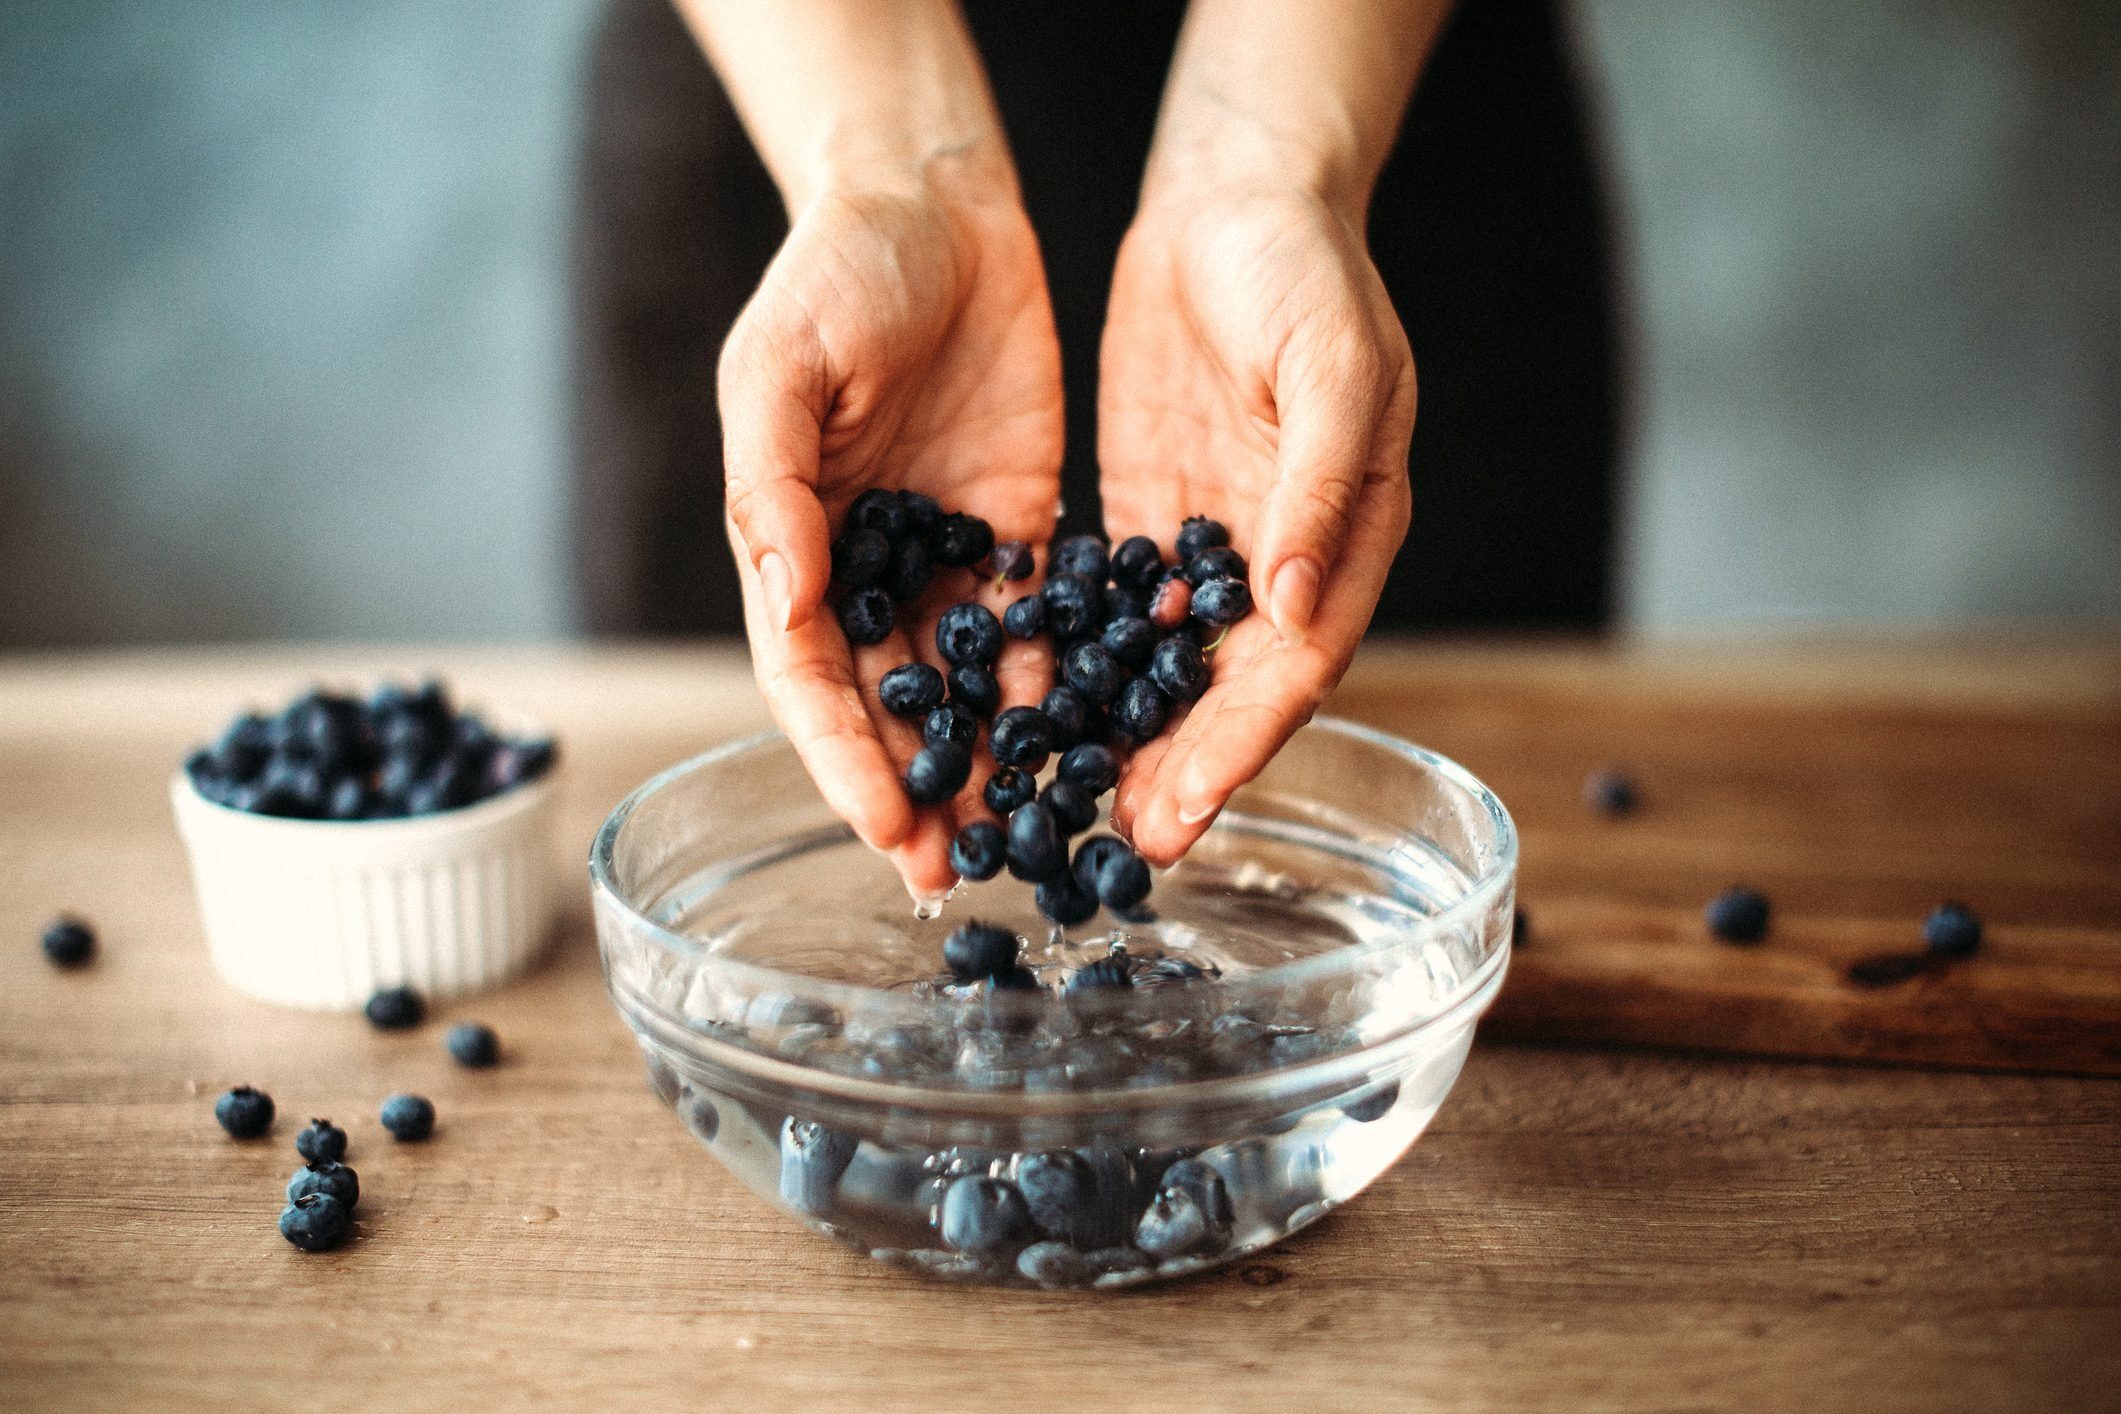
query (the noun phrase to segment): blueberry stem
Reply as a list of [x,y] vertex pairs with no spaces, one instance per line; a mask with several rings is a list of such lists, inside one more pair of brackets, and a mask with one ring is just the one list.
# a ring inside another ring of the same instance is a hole
[[1204,655],[1214,652],[1226,638],[1229,631],[1229,626],[1225,625],[1213,641],[1203,646],[1201,651]]

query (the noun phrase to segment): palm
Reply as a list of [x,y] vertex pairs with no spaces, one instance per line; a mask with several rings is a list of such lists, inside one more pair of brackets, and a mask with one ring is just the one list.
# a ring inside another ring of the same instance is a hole
[[1399,326],[1360,242],[1325,211],[1303,203],[1252,198],[1139,224],[1121,251],[1103,347],[1099,447],[1107,528],[1115,538],[1144,533],[1168,547],[1183,517],[1205,514],[1226,524],[1238,549],[1254,559],[1254,593],[1264,609],[1270,592],[1263,555],[1278,552],[1301,508],[1329,498],[1346,502],[1345,528],[1328,558],[1312,633],[1295,642],[1259,612],[1235,625],[1216,651],[1213,685],[1176,732],[1137,754],[1122,785],[1117,812],[1152,858],[1174,858],[1205,825],[1177,819],[1181,793],[1221,798],[1253,773],[1336,682],[1361,634],[1405,525],[1405,452],[1413,415],[1413,370]]

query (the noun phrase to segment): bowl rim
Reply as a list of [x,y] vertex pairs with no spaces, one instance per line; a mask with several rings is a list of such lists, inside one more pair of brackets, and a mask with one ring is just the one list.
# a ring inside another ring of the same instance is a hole
[[[825,979],[706,951],[694,939],[656,922],[623,895],[613,877],[613,853],[626,822],[648,799],[680,777],[788,740],[779,730],[768,730],[729,741],[658,771],[626,795],[605,818],[593,839],[587,864],[594,897],[620,911],[627,925],[681,956],[712,961],[715,969],[751,990],[784,992],[831,1003],[846,1013],[887,1011],[926,1012],[940,1003],[920,1000],[904,990]],[[1519,837],[1513,820],[1495,793],[1463,766],[1440,754],[1373,727],[1337,717],[1319,717],[1299,728],[1352,739],[1388,752],[1441,776],[1459,789],[1483,812],[1496,833],[1491,862],[1460,896],[1423,921],[1424,934],[1444,933],[1490,911],[1501,894],[1513,887],[1519,852]],[[1406,938],[1399,937],[1338,948],[1243,973],[1244,984],[1266,987],[1306,981],[1320,974],[1342,971],[1368,958],[1407,947]],[[1474,999],[1492,993],[1492,984],[1507,965],[1512,940],[1506,934],[1502,943],[1424,1013],[1370,1044],[1380,1044],[1449,1020]],[[686,1028],[683,1018],[627,987],[623,996],[607,965],[607,979],[616,1000],[639,1007],[682,1028],[714,1050],[727,1043]],[[816,1078],[835,1073],[778,1059],[773,1065]],[[753,1050],[731,1047],[754,1060],[773,1060]]]

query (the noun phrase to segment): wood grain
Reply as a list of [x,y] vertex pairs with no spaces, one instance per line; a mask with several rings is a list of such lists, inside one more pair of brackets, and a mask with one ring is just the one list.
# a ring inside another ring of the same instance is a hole
[[[16,660],[0,666],[0,858],[0,1121],[0,1408],[610,1407],[1272,1409],[2087,1409],[2114,1406],[2121,1348],[2121,1082],[2074,1076],[1954,1073],[1482,1042],[1428,1137],[1361,1201],[1241,1270],[1124,1298],[991,1294],[934,1286],[846,1254],[773,1215],[725,1176],[645,1090],[631,1042],[604,998],[579,910],[537,974],[399,1036],[246,1002],[210,973],[160,789],[170,761],[241,699],[268,700],[318,672],[431,667],[557,725],[571,748],[561,867],[576,871],[603,808],[656,766],[764,720],[736,656],[710,650],[387,652],[337,648]],[[1774,941],[1743,959],[1801,983],[1815,961],[1906,931],[1940,888],[1968,896],[1993,922],[1998,969],[2115,943],[2112,798],[2117,652],[2108,645],[1643,650],[1426,646],[1367,653],[1339,706],[1437,744],[1496,784],[1527,826],[1526,895],[1537,929],[1509,987],[1568,989],[1533,960],[1582,948],[1575,975],[1596,976],[1604,937],[1642,935],[1679,971],[1702,945],[1684,929],[1703,889],[1750,876],[1784,906]],[[346,1123],[365,1188],[358,1240],[337,1254],[298,1255],[272,1231],[294,1127],[313,1113]],[[36,925],[61,906],[92,914],[106,941],[93,969],[55,974],[34,953]],[[1585,817],[1573,796],[1584,768],[1614,760],[1639,774],[1650,808],[1614,827]],[[283,1116],[270,1141],[238,1146],[212,1125],[212,1096],[239,1080],[271,1089]],[[435,1098],[442,1125],[428,1146],[391,1145],[373,1119],[380,1098],[405,1087]],[[501,1030],[509,1060],[491,1073],[457,1071],[439,1047],[444,1023],[477,1015]],[[1800,746],[1858,773],[1814,802],[1776,782],[1776,754]],[[1953,801],[1999,810],[2026,845],[1998,857]],[[1997,766],[2050,753],[2070,765],[2036,788]]]

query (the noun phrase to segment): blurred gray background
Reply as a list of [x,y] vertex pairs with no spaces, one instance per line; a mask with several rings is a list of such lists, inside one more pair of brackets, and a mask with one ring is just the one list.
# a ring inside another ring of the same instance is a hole
[[[478,639],[551,637],[574,629],[568,550],[568,238],[584,61],[597,0],[495,5],[17,4],[0,7],[0,644],[310,637]],[[1582,65],[1606,137],[1631,318],[1633,444],[1622,550],[1623,625],[1644,630],[1799,621],[2121,617],[2121,5],[1820,3],[1757,6],[1581,0],[1573,12]]]

